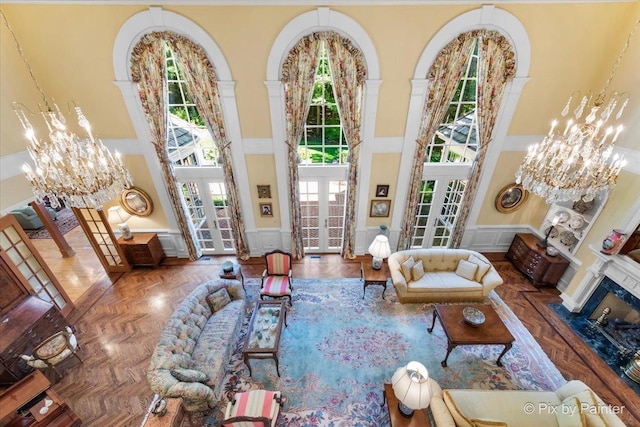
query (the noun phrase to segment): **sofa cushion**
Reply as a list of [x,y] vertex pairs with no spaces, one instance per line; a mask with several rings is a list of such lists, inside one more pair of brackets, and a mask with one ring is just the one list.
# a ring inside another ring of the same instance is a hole
[[[457,426],[469,426],[474,427],[472,419],[498,419],[509,426],[526,427],[553,426],[557,425],[556,414],[551,410],[544,410],[543,408],[558,406],[562,403],[554,391],[526,391],[518,390],[504,391],[468,389],[464,390],[456,389],[450,390],[443,390],[443,398],[455,421]],[[529,407],[534,411],[527,411]]]
[[221,288],[206,297],[207,302],[212,312],[214,313],[218,311],[232,301],[226,288]]
[[478,267],[475,275],[474,280],[480,283],[487,272],[488,272],[491,267],[491,265],[473,254],[469,255],[468,261],[474,264],[478,265]]
[[587,427],[609,427],[602,413],[602,410],[593,392],[589,389],[588,389],[571,396],[570,396],[563,401],[563,404],[573,399],[579,400],[578,406],[585,419]]
[[184,382],[205,382],[208,380],[208,376],[204,373],[198,370],[189,369],[183,368],[177,368],[170,370],[171,375],[178,380]]
[[401,271],[403,275],[407,281],[411,281],[412,279],[412,269],[415,263],[413,256],[408,257],[405,261],[401,263]]
[[464,260],[459,260],[457,268],[455,274],[468,280],[474,280],[476,272],[478,269],[478,265],[468,261]]
[[476,291],[481,293],[483,288],[482,285],[477,282],[460,277],[453,272],[428,272],[427,270],[419,281],[410,282],[407,288],[407,292],[423,292],[427,290],[430,292],[448,292],[450,293]]
[[587,427],[585,414],[580,410],[580,402],[576,397],[572,396],[563,400],[561,407],[557,411],[556,415],[558,424],[559,427]]
[[474,427],[508,427],[506,423],[502,421],[493,419],[489,419],[485,418],[479,419],[475,418],[470,421],[472,422]]
[[411,270],[411,275],[413,280],[416,281],[420,280],[424,275],[425,274],[423,264],[421,260],[418,260],[413,266]]

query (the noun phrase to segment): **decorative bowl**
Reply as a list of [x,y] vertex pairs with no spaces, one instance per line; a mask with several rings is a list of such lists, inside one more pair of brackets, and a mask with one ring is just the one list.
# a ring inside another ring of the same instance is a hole
[[229,261],[225,261],[222,265],[222,268],[223,272],[228,273],[232,272],[234,268],[233,262]]
[[548,246],[546,250],[546,254],[549,256],[554,257],[558,255],[559,251],[559,250],[554,247],[550,246]]
[[467,307],[463,309],[463,315],[464,321],[468,324],[472,326],[477,327],[483,324],[486,319],[484,314],[479,310],[475,308],[471,307]]

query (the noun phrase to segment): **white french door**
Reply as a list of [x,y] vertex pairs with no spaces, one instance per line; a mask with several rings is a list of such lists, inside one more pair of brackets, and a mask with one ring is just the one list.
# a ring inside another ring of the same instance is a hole
[[341,252],[344,227],[344,217],[347,187],[346,180],[338,179],[328,176],[322,177],[310,177],[300,178],[299,186],[300,194],[303,243],[305,252],[312,253],[337,253]]
[[235,248],[225,185],[223,181],[206,178],[192,178],[187,181],[178,180],[178,185],[182,193],[189,212],[190,218],[196,231],[197,243],[200,247],[203,254],[209,255],[220,254],[235,254]]
[[467,179],[471,166],[463,164],[439,164],[425,166],[420,193],[415,226],[411,243],[411,248],[421,248],[438,247],[445,248],[449,246],[450,240],[458,215],[460,206],[466,194]]

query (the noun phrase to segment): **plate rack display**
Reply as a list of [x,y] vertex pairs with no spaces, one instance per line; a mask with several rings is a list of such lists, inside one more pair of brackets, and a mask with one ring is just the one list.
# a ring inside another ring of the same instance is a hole
[[558,221],[548,238],[549,245],[554,247],[566,255],[575,253],[584,239],[584,238],[599,215],[606,201],[606,196],[601,195],[594,198],[592,202],[585,202],[581,201],[577,202],[570,201],[558,202],[551,205],[538,231],[545,237],[555,218]]

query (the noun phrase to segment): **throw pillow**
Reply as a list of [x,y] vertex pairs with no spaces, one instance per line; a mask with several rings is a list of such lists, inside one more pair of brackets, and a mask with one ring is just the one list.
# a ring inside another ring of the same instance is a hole
[[581,411],[580,402],[576,397],[570,396],[563,401],[556,413],[557,422],[559,427],[587,427],[585,414]]
[[472,424],[473,422],[474,427],[508,427],[507,423],[503,422],[503,421],[491,419],[471,419]]
[[474,277],[479,266],[466,260],[459,260],[457,268],[455,274],[468,280],[474,280]]
[[410,281],[412,280],[412,269],[415,263],[413,256],[410,256],[408,259],[401,263],[401,269],[402,273],[405,278],[405,280]]
[[207,302],[212,312],[217,312],[229,303],[231,302],[228,292],[226,288],[221,288],[206,297]]
[[586,420],[586,425],[590,427],[608,427],[608,424],[604,418],[603,411],[607,409],[606,407],[601,407],[597,399],[591,390],[587,389],[579,393],[577,393],[572,396],[567,397],[563,402],[567,401],[568,399],[575,398],[579,401],[579,408]]
[[479,265],[475,275],[475,281],[481,282],[484,277],[491,267],[491,265],[485,261],[473,254],[471,254],[468,259],[468,261],[477,265]]
[[412,268],[412,275],[413,281],[416,281],[421,279],[424,275],[424,271],[423,264],[422,260],[417,261]]
[[178,380],[184,382],[198,382],[203,383],[208,380],[208,376],[204,373],[200,371],[196,370],[181,368],[177,367],[170,371],[171,375]]

